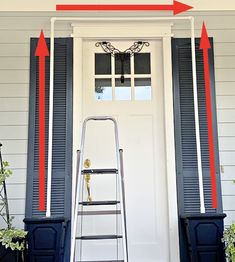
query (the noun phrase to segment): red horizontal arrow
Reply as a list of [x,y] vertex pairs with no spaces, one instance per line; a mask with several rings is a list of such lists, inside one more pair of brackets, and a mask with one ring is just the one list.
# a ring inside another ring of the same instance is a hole
[[39,57],[39,111],[39,164],[39,211],[45,211],[45,57],[50,55],[49,54],[49,53],[44,36],[43,31],[41,31],[40,37],[38,41],[37,47],[34,55]]
[[209,62],[208,51],[211,47],[206,28],[205,24],[203,23],[201,38],[200,45],[200,49],[203,49],[204,69],[205,88],[206,102],[207,119],[208,125],[208,141],[210,160],[210,175],[211,179],[212,199],[212,204],[213,208],[217,208],[217,199],[216,178],[216,170],[215,165],[214,146],[213,132],[212,111],[211,100],[210,81],[210,77]]
[[187,11],[194,8],[190,6],[174,0],[173,4],[167,5],[155,5],[151,4],[145,5],[138,5],[126,4],[122,5],[114,4],[89,4],[69,5],[66,4],[56,5],[56,10],[59,11],[173,11],[174,15]]

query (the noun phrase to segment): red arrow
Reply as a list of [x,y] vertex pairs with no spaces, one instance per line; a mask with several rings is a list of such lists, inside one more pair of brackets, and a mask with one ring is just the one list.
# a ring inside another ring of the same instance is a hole
[[194,8],[190,6],[174,0],[173,4],[169,5],[150,5],[152,4],[146,5],[133,5],[129,4],[121,5],[115,4],[109,5],[111,4],[99,4],[95,5],[91,4],[68,5],[67,4],[57,5],[56,6],[56,10],[59,11],[173,11],[174,15],[187,11]]
[[206,100],[207,121],[208,123],[208,141],[210,160],[210,174],[211,178],[212,198],[212,204],[213,208],[217,208],[217,199],[216,178],[216,172],[215,163],[213,133],[212,112],[211,100],[210,81],[209,59],[208,55],[208,51],[211,47],[206,28],[205,23],[203,23],[201,38],[200,45],[200,49],[203,49],[204,69],[205,88]]
[[45,57],[50,55],[49,54],[49,53],[44,36],[43,31],[41,31],[40,37],[36,48],[35,55],[39,57],[39,210],[41,211],[45,211]]

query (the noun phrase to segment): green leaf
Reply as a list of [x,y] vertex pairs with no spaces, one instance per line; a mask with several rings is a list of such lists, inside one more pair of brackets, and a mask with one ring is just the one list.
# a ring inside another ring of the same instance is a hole
[[6,179],[7,178],[12,174],[12,171],[7,167],[9,167],[9,163],[5,161],[3,161],[3,167],[4,168],[0,169],[0,184],[2,184]]
[[7,248],[9,247],[13,250],[17,250],[21,251],[25,250],[26,246],[25,242],[25,238],[27,234],[26,230],[25,232],[24,230],[11,228],[12,229],[4,229],[0,230],[0,242],[3,243],[1,244]]
[[235,239],[235,224],[232,224],[229,228],[225,229],[224,232],[222,240],[225,244],[225,250],[226,256],[229,262],[235,262],[235,245],[234,247]]

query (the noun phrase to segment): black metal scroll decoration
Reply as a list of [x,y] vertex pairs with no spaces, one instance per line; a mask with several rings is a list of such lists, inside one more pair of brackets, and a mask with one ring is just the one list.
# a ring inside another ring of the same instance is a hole
[[120,79],[122,84],[123,84],[125,80],[124,75],[125,74],[124,69],[124,64],[127,59],[128,59],[136,53],[142,52],[141,51],[145,45],[147,47],[151,44],[148,42],[144,41],[140,41],[134,42],[132,46],[128,48],[124,51],[121,51],[113,46],[111,43],[112,42],[102,41],[103,42],[98,42],[94,45],[97,47],[101,47],[105,53],[109,53],[113,56],[120,60],[121,64],[121,77]]

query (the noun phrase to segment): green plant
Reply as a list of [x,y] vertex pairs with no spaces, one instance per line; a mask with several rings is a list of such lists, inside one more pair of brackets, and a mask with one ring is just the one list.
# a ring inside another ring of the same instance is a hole
[[[3,229],[0,229],[0,242],[5,248],[9,248],[12,250],[16,250],[21,251],[25,250],[26,246],[25,239],[27,232],[21,229],[17,229],[13,227],[12,228],[12,223],[13,217],[10,217],[9,212],[8,205],[8,201],[6,191],[3,197],[2,193],[1,192],[0,205],[0,211],[1,209],[0,215],[5,221],[7,224],[7,228]],[[1,165],[0,174],[0,186],[5,187],[5,191],[6,189],[4,181],[12,174],[12,172],[9,168],[9,163],[7,162],[2,161]],[[6,209],[6,213],[1,211],[5,208],[3,207],[7,207]]]
[[13,218],[14,217],[10,217],[9,212],[8,202],[6,189],[6,185],[5,181],[12,173],[12,172],[9,168],[9,163],[5,161],[2,161],[2,158],[0,154],[1,165],[0,174],[0,217],[6,222],[8,229],[10,229]]
[[226,257],[227,257],[229,262],[235,262],[235,224],[232,224],[229,228],[225,229],[224,232],[222,240],[225,244],[225,249]]
[[1,229],[0,232],[0,243],[7,248],[9,247],[10,248],[13,250],[17,250],[21,251],[25,250],[26,246],[25,242],[25,238],[27,234],[27,232],[23,230],[19,229],[12,228],[10,229]]
[[8,170],[9,164],[9,163],[5,161],[3,161],[3,168],[1,168],[0,175],[0,184],[1,186],[6,179],[7,178],[12,174],[12,172],[9,168]]

